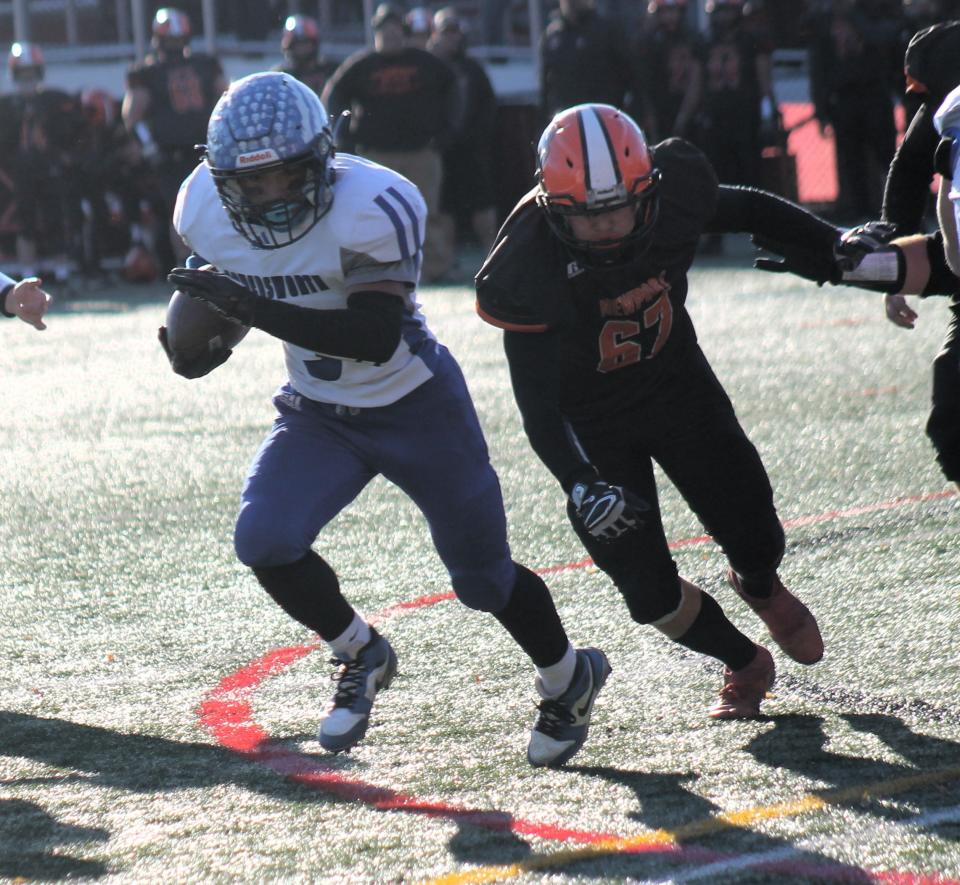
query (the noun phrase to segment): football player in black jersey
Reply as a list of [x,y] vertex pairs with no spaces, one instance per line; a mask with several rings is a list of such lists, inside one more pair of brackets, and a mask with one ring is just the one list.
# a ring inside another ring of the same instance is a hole
[[694,145],[674,137],[649,148],[636,122],[610,105],[584,104],[556,114],[538,142],[537,185],[513,210],[476,279],[480,316],[502,329],[514,391],[531,445],[568,494],[568,512],[575,530],[597,565],[614,580],[635,622],[653,625],[672,640],[725,664],[721,696],[708,713],[715,718],[753,718],[775,677],[773,656],[734,627],[713,597],[680,576],[669,550],[658,510],[653,461],[659,464],[730,560],[728,582],[766,624],[773,639],[790,658],[807,665],[821,660],[824,646],[815,618],[777,577],[786,542],[765,469],[698,344],[692,320],[686,310],[687,276],[701,234],[747,231],[816,244],[831,256],[837,229],[791,203],[757,189],[719,185],[709,161]]

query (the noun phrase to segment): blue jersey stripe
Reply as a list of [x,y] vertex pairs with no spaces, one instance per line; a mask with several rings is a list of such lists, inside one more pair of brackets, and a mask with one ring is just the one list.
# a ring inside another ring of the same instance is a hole
[[387,192],[401,205],[409,219],[412,227],[415,247],[417,251],[421,251],[422,245],[417,216],[409,202],[405,199],[401,193],[391,186],[387,188]]
[[405,229],[400,217],[392,205],[381,195],[375,198],[374,202],[381,208],[391,221],[395,228],[402,259],[407,259],[411,257]]

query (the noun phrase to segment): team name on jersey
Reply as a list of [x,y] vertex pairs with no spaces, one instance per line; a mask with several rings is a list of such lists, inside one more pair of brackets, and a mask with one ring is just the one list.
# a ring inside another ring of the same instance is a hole
[[226,271],[227,276],[264,298],[281,300],[325,291],[330,288],[319,275],[292,275],[260,276]]
[[670,292],[671,286],[666,279],[665,271],[657,278],[652,277],[642,284],[614,298],[606,298],[599,301],[600,315],[605,317],[618,316],[629,316],[638,312],[642,306],[655,300],[664,294]]

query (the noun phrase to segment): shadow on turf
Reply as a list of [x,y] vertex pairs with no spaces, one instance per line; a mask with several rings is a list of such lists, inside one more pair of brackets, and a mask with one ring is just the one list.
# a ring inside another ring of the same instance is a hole
[[[793,842],[768,835],[750,827],[727,826],[718,821],[723,809],[683,785],[694,782],[700,777],[696,772],[650,773],[600,766],[568,766],[565,770],[572,773],[596,778],[626,787],[633,792],[639,806],[638,810],[626,812],[626,817],[643,825],[646,831],[664,831],[674,834],[677,844],[649,845],[639,854],[617,853],[606,856],[602,870],[594,872],[572,868],[565,872],[587,878],[622,874],[662,880],[665,865],[695,867],[735,860],[746,855],[758,855],[755,865],[732,875],[751,875],[744,871],[750,869],[795,881],[841,880],[845,882],[874,882],[875,878],[860,868],[842,863],[812,850],[796,848]],[[717,877],[730,881],[717,871]]]
[[101,862],[74,857],[63,853],[52,854],[53,849],[75,843],[96,841],[105,842],[109,837],[108,831],[98,828],[85,828],[59,822],[39,805],[24,800],[0,798],[0,877],[7,879],[58,880],[69,878],[100,878],[109,872],[107,866]]
[[[883,784],[930,772],[960,767],[960,743],[915,732],[898,717],[885,714],[841,714],[842,718],[857,732],[874,735],[910,763],[902,764],[826,750],[829,738],[824,729],[824,718],[813,715],[783,715],[772,719],[774,727],[750,741],[745,748],[757,761],[774,768],[790,770],[805,777],[829,783],[832,787],[816,792],[821,795],[876,783],[881,794]],[[906,811],[879,798],[859,797],[839,804],[854,806],[883,818],[896,821],[916,816],[916,810],[932,810],[956,798],[956,780],[947,784],[946,794],[938,784],[921,786],[902,795],[909,796],[911,809]],[[958,834],[947,827],[932,827],[942,837],[958,841]],[[924,796],[939,798],[939,802],[924,803]]]

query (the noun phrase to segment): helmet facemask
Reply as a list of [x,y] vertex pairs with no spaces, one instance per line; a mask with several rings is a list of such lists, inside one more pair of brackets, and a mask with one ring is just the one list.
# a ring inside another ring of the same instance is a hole
[[[645,179],[637,179],[630,195],[620,184],[621,193],[617,198],[606,201],[599,201],[590,207],[567,196],[547,195],[542,192],[537,195],[537,204],[546,211],[547,222],[554,234],[566,245],[586,258],[588,263],[605,264],[639,257],[650,247],[659,210],[658,188],[660,177],[659,170],[653,169]],[[627,206],[634,208],[634,228],[624,236],[610,239],[581,239],[574,234],[570,221],[571,216],[592,216]]]

